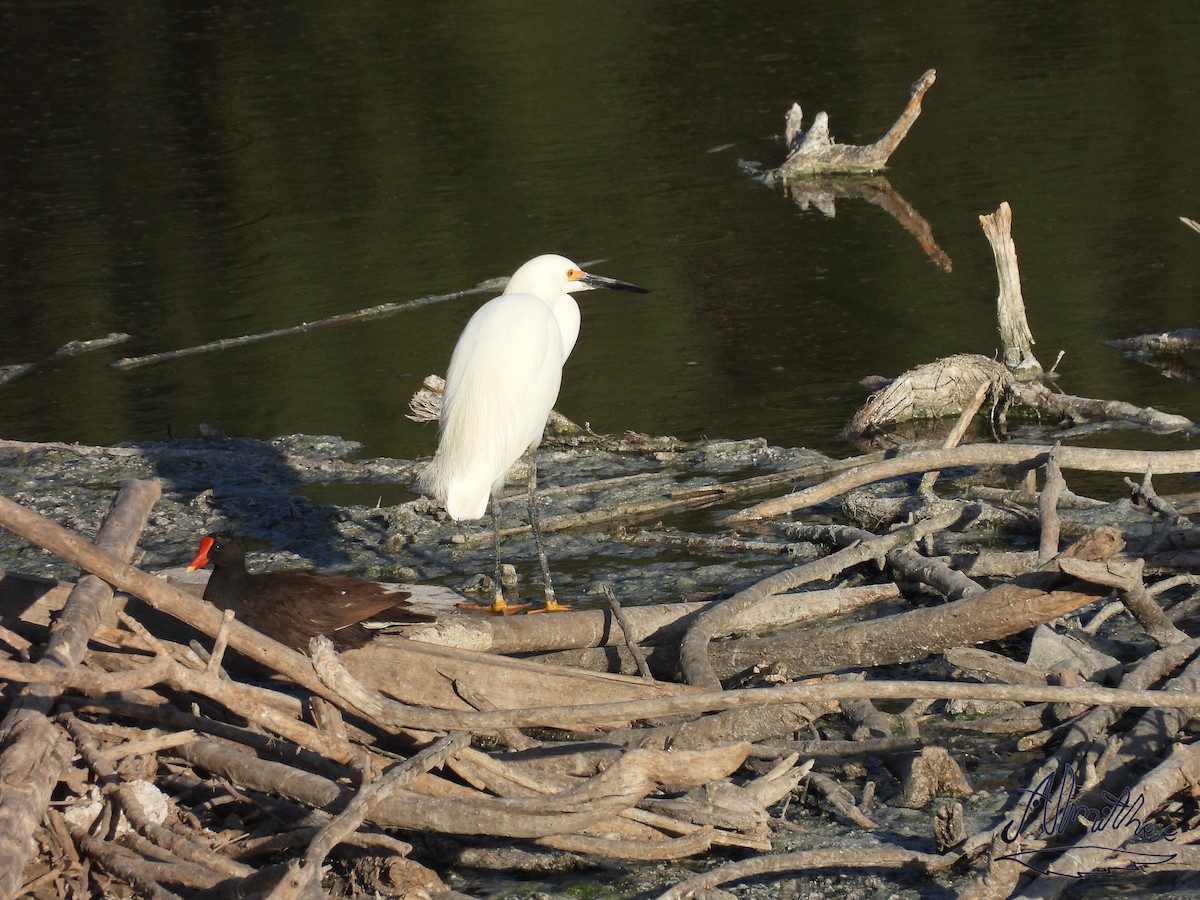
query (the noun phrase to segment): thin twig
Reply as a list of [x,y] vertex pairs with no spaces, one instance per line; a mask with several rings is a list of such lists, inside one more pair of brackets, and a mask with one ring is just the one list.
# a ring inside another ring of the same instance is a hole
[[447,294],[431,294],[408,301],[387,303],[306,323],[238,337],[221,339],[204,344],[181,349],[150,354],[138,357],[123,358],[111,364],[114,368],[128,369],[202,353],[236,347],[277,337],[312,331],[353,322],[369,321],[393,315],[397,313],[500,288],[507,282],[506,277],[484,281],[471,288]]
[[305,854],[305,862],[317,872],[328,854],[357,830],[378,805],[400,787],[410,783],[422,774],[443,765],[445,761],[470,743],[470,733],[456,732],[444,737],[407,760],[392,767],[377,781],[362,786],[349,805],[316,835]]
[[624,611],[610,585],[604,584],[601,589],[616,620],[624,635],[626,647],[634,659],[641,677],[650,680],[654,680],[644,653],[638,645],[636,628]]

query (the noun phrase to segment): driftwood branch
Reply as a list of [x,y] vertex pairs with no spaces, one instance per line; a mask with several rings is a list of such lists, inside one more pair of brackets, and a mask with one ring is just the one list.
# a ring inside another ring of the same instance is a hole
[[[942,450],[920,450],[876,463],[868,463],[840,474],[820,484],[784,497],[763,502],[726,516],[722,521],[728,523],[775,517],[822,503],[856,487],[874,482],[927,471],[958,466],[1012,466],[1031,468],[1043,465],[1055,446],[1034,444],[977,444]],[[1142,451],[1062,446],[1057,449],[1059,465],[1064,469],[1140,474],[1150,465],[1157,474],[1182,474],[1200,471],[1200,451]]]
[[[47,717],[62,691],[54,684],[34,683],[23,690],[0,725],[0,782],[6,786],[0,797],[0,896],[16,895],[25,863],[33,851],[33,831],[43,814],[68,758],[61,733]],[[81,578],[68,599],[60,619],[52,628],[49,641],[38,668],[71,670],[82,661],[90,637],[103,620],[113,595],[110,587],[94,577]],[[109,550],[114,559],[131,557],[150,510],[160,494],[158,482],[133,482],[121,491],[99,531],[95,547],[77,539],[79,544],[99,554]]]
[[479,293],[501,289],[508,279],[501,277],[487,280],[467,289],[446,294],[433,294],[402,302],[390,302],[348,313],[341,314],[314,321],[258,333],[222,339],[191,347],[134,357],[123,358],[111,364],[114,368],[128,369],[218,350],[222,350],[274,338],[317,330],[354,322],[369,321],[390,316],[402,312]]
[[921,101],[936,79],[935,70],[929,69],[912,86],[908,103],[899,117],[886,134],[873,144],[866,146],[856,146],[835,143],[830,136],[828,116],[825,112],[818,112],[807,132],[803,128],[803,114],[798,104],[794,105],[787,115],[785,136],[789,154],[777,173],[785,180],[796,176],[820,173],[875,173],[885,168],[888,160],[902,141],[921,113]]
[[[796,676],[913,661],[959,647],[1003,639],[1053,619],[1105,596],[1109,588],[1054,575],[1057,566],[1051,565],[1046,572],[1023,576],[980,593],[941,606],[925,607],[879,619],[805,630],[789,637],[803,651],[792,672]],[[1103,529],[1063,552],[1067,558],[1082,558],[1097,561],[1111,559],[1123,545],[1116,531]],[[739,652],[748,660],[759,658],[754,642],[746,641]]]
[[708,644],[718,632],[725,631],[738,616],[767,598],[809,582],[831,578],[847,568],[862,562],[882,557],[892,550],[919,539],[922,533],[950,526],[962,516],[962,510],[957,509],[936,519],[855,545],[811,563],[773,575],[701,614],[690,627],[680,649],[681,664],[688,683],[710,690],[720,690],[721,684],[707,657]]

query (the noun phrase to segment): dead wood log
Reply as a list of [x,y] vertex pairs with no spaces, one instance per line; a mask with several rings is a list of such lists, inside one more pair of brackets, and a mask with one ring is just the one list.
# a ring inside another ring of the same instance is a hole
[[[500,835],[528,838],[579,831],[633,805],[663,784],[697,785],[729,775],[741,765],[749,751],[749,744],[743,743],[716,750],[670,753],[632,749],[606,771],[567,791],[533,799],[489,797],[481,794],[447,799],[401,789],[379,803],[367,818],[379,825],[446,833]],[[290,797],[311,806],[323,808],[348,802],[352,793],[331,780],[281,764],[265,761],[206,739],[178,747],[176,752],[189,761],[245,787]]]
[[1012,398],[1016,404],[1044,411],[1074,423],[1093,421],[1131,422],[1159,433],[1171,433],[1193,428],[1193,420],[1181,415],[1162,412],[1151,407],[1141,407],[1122,401],[1088,398],[1056,392],[1040,382],[1030,382],[1013,385]]
[[[1013,635],[1095,601],[1108,593],[1108,588],[1095,586],[1056,574],[1057,565],[1043,571],[942,606],[922,608],[884,618],[799,631],[772,638],[742,641],[731,663],[749,665],[766,658],[778,658],[789,649],[787,666],[794,677],[917,660],[957,647],[973,645]],[[1122,547],[1122,539],[1114,529],[1102,528],[1081,540],[1062,554],[1100,562],[1111,558]]]
[[[48,713],[60,695],[60,689],[52,684],[36,683],[24,688],[0,725],[0,783],[5,786],[0,798],[0,896],[13,896],[20,885],[23,868],[34,849],[33,832],[41,818],[69,757],[61,732],[49,722]],[[50,640],[37,666],[48,669],[72,669],[82,661],[89,638],[102,621],[113,591],[96,577],[82,577],[67,599],[61,618],[51,629]],[[138,537],[162,489],[157,482],[130,482],[120,492],[97,534],[96,545],[112,552],[114,556],[127,559],[135,552]]]
[[65,668],[42,666],[35,663],[22,663],[5,660],[0,662],[0,679],[8,682],[42,687],[48,692],[52,690],[74,689],[96,694],[128,691],[157,684],[166,679],[173,664],[172,660],[163,653],[146,663],[116,674],[105,674],[80,666]]
[[703,895],[720,885],[766,875],[829,869],[840,872],[861,868],[877,868],[914,869],[931,876],[946,872],[958,859],[958,853],[939,855],[904,849],[881,848],[869,850],[857,847],[849,849],[825,850],[810,850],[754,857],[741,861],[722,865],[686,879],[658,896],[657,900],[682,900]]
[[807,131],[803,131],[803,114],[799,105],[795,103],[787,115],[785,134],[788,150],[788,155],[777,174],[785,180],[796,176],[820,173],[873,173],[885,168],[888,160],[920,115],[922,98],[935,81],[936,71],[930,68],[912,86],[908,103],[900,116],[887,133],[872,145],[862,146],[838,144],[832,141],[829,131],[828,116],[824,111],[818,113]]
[[1132,355],[1143,356],[1166,355],[1180,355],[1200,348],[1200,328],[1182,328],[1171,331],[1155,334],[1143,334],[1132,337],[1107,341],[1109,345]]
[[651,682],[646,679],[548,666],[538,663],[382,635],[365,647],[340,653],[342,665],[361,683],[415,707],[432,707],[443,710],[471,710],[471,706],[457,693],[456,684],[462,684],[501,710],[541,705],[595,702],[600,699],[625,700],[675,695],[692,689],[676,684]]
[[899,422],[958,414],[971,405],[978,391],[983,387],[992,395],[994,405],[1000,406],[1007,402],[1015,381],[1008,369],[996,361],[977,354],[956,354],[905,372],[893,379],[886,387],[872,395],[854,415],[845,428],[846,435],[853,437],[868,436],[890,428]]
[[1166,646],[1186,640],[1188,636],[1174,625],[1163,610],[1146,591],[1142,578],[1143,565],[1140,559],[1133,563],[1115,563],[1111,560],[1103,564],[1078,560],[1063,560],[1061,566],[1063,571],[1096,584],[1115,588],[1122,602],[1160,646]]
[[[774,517],[819,504],[861,485],[938,468],[942,469],[958,466],[1018,466],[1025,469],[1043,465],[1055,446],[1011,443],[1002,445],[988,444],[967,445],[945,450],[920,450],[876,463],[865,464],[837,475],[820,484],[777,499],[766,501],[725,516],[720,521],[724,524]],[[1064,469],[1140,474],[1150,465],[1156,474],[1180,474],[1200,471],[1200,451],[1143,451],[1064,446],[1058,448],[1059,465]]]
[[[409,640],[497,654],[506,654],[605,646],[619,646],[625,641],[610,612],[601,610],[579,610],[555,615],[552,629],[548,628],[544,617],[449,617],[435,624],[414,626],[405,632]],[[809,619],[853,611],[896,596],[900,592],[893,583],[773,595],[770,600],[743,611],[730,624],[730,633],[769,630]],[[624,608],[625,614],[633,626],[633,638],[642,645],[678,642],[691,619],[720,601],[701,602],[669,603]]]
[[753,758],[770,759],[796,752],[803,758],[813,760],[821,767],[841,767],[848,761],[867,756],[884,757],[919,752],[925,744],[921,738],[889,737],[876,739],[850,740],[829,739],[774,741],[770,740],[756,741],[751,752]]
[[769,577],[740,592],[729,599],[699,615],[690,626],[680,648],[681,665],[688,683],[710,690],[720,690],[721,683],[708,659],[707,646],[719,631],[728,632],[729,625],[742,610],[751,608],[767,597],[811,581],[831,578],[849,567],[884,555],[891,550],[913,541],[922,534],[950,526],[964,516],[963,510],[956,509],[950,513],[925,522],[842,550],[829,556]]
[[[441,719],[473,731],[544,726],[567,729],[592,728],[605,724],[644,719],[664,719],[675,716],[691,716],[723,710],[816,703],[853,698],[884,699],[967,699],[1092,704],[1111,704],[1151,708],[1200,708],[1200,693],[1164,695],[1154,691],[1129,691],[1095,687],[971,684],[924,681],[852,682],[834,681],[704,693],[683,693],[676,696],[626,701],[459,713],[442,712]],[[420,727],[404,724],[412,714],[411,708],[377,694],[373,703],[362,701],[382,727]],[[358,683],[343,669],[323,669],[323,677],[352,696],[368,689]]]

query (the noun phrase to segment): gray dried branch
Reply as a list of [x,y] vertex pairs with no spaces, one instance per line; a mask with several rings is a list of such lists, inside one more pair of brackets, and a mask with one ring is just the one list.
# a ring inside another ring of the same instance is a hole
[[778,171],[779,176],[786,180],[796,176],[820,173],[872,173],[884,169],[889,158],[902,141],[921,113],[921,101],[936,79],[936,71],[930,68],[912,86],[908,103],[900,116],[886,134],[873,144],[865,146],[848,145],[835,143],[830,137],[827,114],[819,111],[808,131],[802,130],[803,115],[798,103],[787,113],[785,137],[789,154]]
[[[863,485],[938,468],[965,466],[1015,466],[1031,468],[1044,464],[1054,445],[1012,444],[975,444],[944,450],[919,450],[875,463],[867,463],[839,474],[819,484],[778,499],[766,501],[725,516],[720,522],[726,524],[775,517],[820,504],[852,489]],[[1145,451],[1063,446],[1059,448],[1059,464],[1064,469],[1141,474],[1149,464],[1157,474],[1180,474],[1200,471],[1200,451]]]
[[810,582],[829,579],[850,567],[885,555],[891,550],[912,542],[922,534],[948,527],[963,516],[962,509],[957,509],[952,512],[928,521],[849,547],[823,558],[768,577],[704,612],[693,621],[680,648],[681,665],[688,683],[710,690],[720,690],[721,684],[707,656],[707,647],[718,633],[726,632],[743,610],[749,609],[770,597]]

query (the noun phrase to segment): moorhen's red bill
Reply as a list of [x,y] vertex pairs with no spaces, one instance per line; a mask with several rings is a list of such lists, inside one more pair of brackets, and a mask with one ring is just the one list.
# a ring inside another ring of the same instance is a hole
[[411,594],[386,585],[335,575],[325,575],[308,571],[281,571],[255,574],[246,571],[244,547],[236,536],[224,532],[202,538],[199,551],[187,568],[192,572],[211,563],[214,569],[202,596],[221,610],[231,609],[241,622],[292,648],[306,650],[312,637],[321,634],[330,638],[338,650],[345,650],[363,646],[383,627],[389,624],[436,621],[436,617],[409,609],[407,601]]

